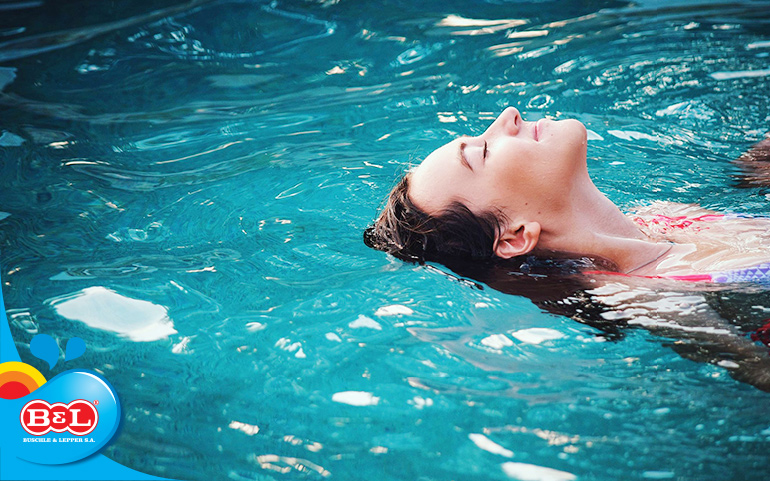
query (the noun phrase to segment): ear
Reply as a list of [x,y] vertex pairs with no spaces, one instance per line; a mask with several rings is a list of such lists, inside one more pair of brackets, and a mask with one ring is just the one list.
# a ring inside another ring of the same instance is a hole
[[501,234],[495,247],[495,253],[499,258],[507,259],[526,254],[533,250],[538,243],[541,230],[540,223],[532,221],[517,225],[512,225],[506,231]]

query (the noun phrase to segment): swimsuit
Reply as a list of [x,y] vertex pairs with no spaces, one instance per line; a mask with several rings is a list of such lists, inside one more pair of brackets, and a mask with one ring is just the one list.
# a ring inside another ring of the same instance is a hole
[[628,277],[640,277],[654,279],[667,279],[683,281],[696,282],[729,283],[747,283],[747,282],[764,285],[770,285],[770,263],[763,263],[753,267],[718,272],[714,273],[683,275],[651,276],[637,276],[618,272],[606,271],[585,271],[584,274],[593,275],[614,275]]
[[743,216],[731,214],[707,214],[696,217],[680,216],[673,216],[657,215],[649,219],[645,219],[641,217],[633,217],[632,220],[637,224],[643,227],[652,228],[657,228],[662,233],[666,233],[680,229],[684,229],[693,226],[691,230],[700,231],[708,227],[703,227],[698,225],[692,226],[698,222],[706,222],[720,220],[727,218],[735,218]]
[[[704,274],[655,276],[639,276],[642,277],[697,282],[728,283],[752,283],[770,286],[770,262],[765,262],[755,266],[751,267]],[[662,233],[668,233],[681,229],[689,228],[696,231],[700,231],[709,228],[698,223],[720,220],[727,218],[746,218],[751,216],[736,214],[707,214],[698,217],[657,215],[646,219],[639,217],[631,218],[634,222],[643,227],[657,230]],[[770,349],[770,319],[766,319],[764,325],[749,335],[752,341],[761,343]],[[590,271],[586,274],[612,274],[633,277],[627,274],[612,272]]]
[[[748,282],[762,284],[770,284],[770,262],[766,262],[756,266],[705,274],[658,276],[649,276],[653,277],[695,282],[734,283],[741,282]],[[696,217],[657,215],[647,219],[637,217],[631,218],[634,222],[643,227],[654,228],[662,233],[666,233],[687,228],[697,232],[709,228],[699,224],[703,222],[708,222],[726,219],[743,218],[749,218],[753,216],[732,214],[707,214]]]
[[707,274],[700,274],[677,276],[662,276],[662,278],[695,282],[733,283],[742,282],[747,282],[770,285],[770,263],[763,263],[756,266]]
[[[765,262],[755,266],[712,273],[684,275],[652,276],[634,276],[622,273],[601,271],[587,271],[586,274],[607,274],[634,277],[640,277],[697,282],[728,283],[752,283],[766,285],[770,285],[770,262]],[[750,218],[754,216],[732,214],[707,214],[696,217],[656,215],[648,218],[636,217],[631,218],[637,225],[665,234],[688,228],[697,232],[709,228],[700,223],[737,218]]]

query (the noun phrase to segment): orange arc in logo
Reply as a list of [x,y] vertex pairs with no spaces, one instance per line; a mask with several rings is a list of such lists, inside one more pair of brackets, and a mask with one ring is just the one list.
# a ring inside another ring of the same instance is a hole
[[34,391],[46,382],[45,377],[35,368],[25,363],[19,362],[5,362],[0,365],[0,398],[7,399],[16,399],[25,396]]

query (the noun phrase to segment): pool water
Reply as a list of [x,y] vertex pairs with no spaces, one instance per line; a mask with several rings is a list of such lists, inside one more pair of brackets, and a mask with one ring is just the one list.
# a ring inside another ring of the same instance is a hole
[[[625,210],[659,201],[693,202],[720,211],[770,215],[769,189],[737,189],[731,162],[770,129],[770,2],[620,1],[231,1],[23,2],[0,4],[0,260],[5,306],[20,356],[48,377],[77,366],[102,372],[120,394],[125,417],[119,437],[104,454],[142,472],[179,479],[505,480],[765,479],[770,436],[767,393],[733,379],[725,368],[682,358],[666,340],[642,329],[625,329],[616,341],[593,327],[542,309],[529,298],[458,280],[439,266],[412,266],[367,248],[360,238],[399,175],[435,148],[461,133],[479,134],[505,106],[517,106],[527,118],[578,118],[590,129],[589,170],[600,189]],[[29,342],[37,332],[54,336],[62,347],[75,335],[87,341],[86,355],[51,369],[29,353]],[[738,299],[735,317],[770,318],[770,293],[736,287],[720,296]]]

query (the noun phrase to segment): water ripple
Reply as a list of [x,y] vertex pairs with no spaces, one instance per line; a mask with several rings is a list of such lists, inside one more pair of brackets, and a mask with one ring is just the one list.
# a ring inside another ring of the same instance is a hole
[[[506,105],[517,106],[527,118],[579,118],[591,131],[588,166],[602,191],[628,211],[659,200],[695,202],[735,212],[769,213],[764,189],[734,189],[730,159],[764,135],[768,123],[767,2],[635,2],[377,2],[213,0],[144,13],[125,13],[126,21],[98,20],[96,13],[79,19],[92,25],[76,28],[67,15],[48,20],[30,14],[52,7],[46,4],[0,19],[0,105],[6,114],[0,133],[0,241],[3,293],[20,355],[34,364],[29,339],[40,331],[63,341],[75,335],[90,343],[86,361],[112,381],[127,409],[123,432],[106,454],[136,469],[178,479],[349,478],[494,478],[527,474],[613,479],[673,476],[703,479],[762,479],[770,438],[746,404],[762,406],[764,393],[730,379],[732,364],[713,365],[686,360],[645,329],[623,329],[615,338],[564,316],[601,309],[581,298],[535,304],[528,296],[503,293],[434,265],[410,265],[365,247],[360,239],[398,175],[455,135],[480,133]],[[145,343],[126,338],[140,326],[126,319],[122,330],[101,318],[69,323],[57,311],[67,295],[87,301],[80,315],[102,299],[109,305],[148,308],[139,320],[162,328]],[[768,316],[767,291],[723,286],[697,293],[742,329]],[[683,312],[677,288],[667,285],[668,314]],[[621,303],[602,311],[628,314]]]

